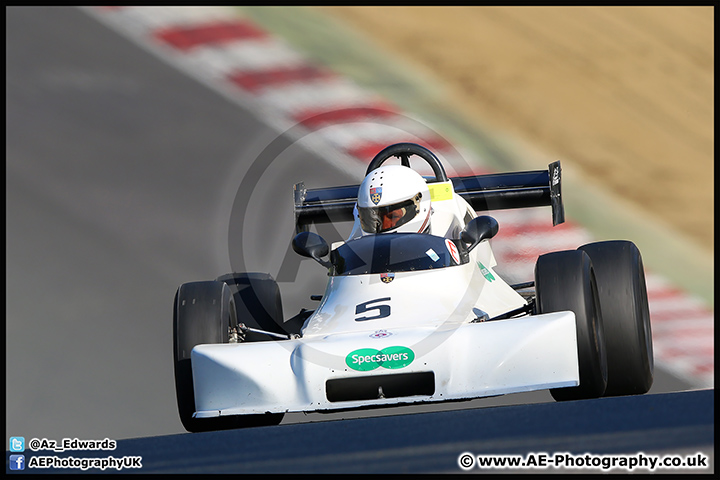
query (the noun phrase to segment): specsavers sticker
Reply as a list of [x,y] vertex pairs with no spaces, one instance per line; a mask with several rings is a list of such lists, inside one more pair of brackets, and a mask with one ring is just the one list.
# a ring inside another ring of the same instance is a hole
[[415,357],[414,352],[409,348],[401,346],[391,346],[380,350],[369,348],[358,349],[350,353],[346,356],[346,362],[347,366],[354,370],[361,371],[369,371],[382,367],[388,369],[397,369],[405,367],[411,364]]

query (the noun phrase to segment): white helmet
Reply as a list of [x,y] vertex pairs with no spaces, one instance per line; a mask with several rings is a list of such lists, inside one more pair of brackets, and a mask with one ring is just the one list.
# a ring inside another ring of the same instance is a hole
[[359,187],[357,205],[361,228],[364,233],[402,232],[421,233],[428,228],[431,211],[430,193],[424,178],[412,169],[401,165],[390,165],[379,167],[368,174]]

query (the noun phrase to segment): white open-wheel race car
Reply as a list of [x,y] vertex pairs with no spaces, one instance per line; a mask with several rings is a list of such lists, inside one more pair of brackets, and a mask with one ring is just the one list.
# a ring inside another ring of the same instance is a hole
[[[310,297],[320,304],[284,320],[277,281],[265,273],[231,273],[212,280],[181,284],[174,300],[174,359],[177,400],[181,422],[190,432],[279,424],[286,412],[322,412],[404,404],[461,400],[546,389],[559,401],[647,393],[654,377],[649,311],[641,253],[631,241],[603,241],[541,255],[535,264],[534,279],[511,286],[494,269],[497,264],[489,241],[498,231],[498,221],[476,213],[499,209],[551,206],[553,225],[564,222],[559,161],[544,170],[448,178],[438,157],[426,148],[411,142],[387,146],[371,162],[361,185],[308,189],[301,182],[294,186],[296,234],[291,244],[296,253],[313,259],[329,272],[325,294]],[[393,231],[367,233],[359,211],[373,210],[376,220],[390,212],[359,207],[362,199],[379,204],[381,195],[392,195],[392,185],[377,183],[384,171],[401,168],[411,169],[409,158],[415,156],[426,161],[434,176],[421,177],[430,202],[413,204],[425,219],[418,233]],[[355,221],[352,236],[331,246],[309,228],[314,222]],[[393,156],[401,160],[400,166],[385,162]]]

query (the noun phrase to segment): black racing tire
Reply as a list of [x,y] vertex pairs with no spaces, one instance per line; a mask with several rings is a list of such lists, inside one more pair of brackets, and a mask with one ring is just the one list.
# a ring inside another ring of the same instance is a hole
[[608,362],[608,383],[604,396],[634,395],[648,393],[653,383],[654,363],[650,317],[644,269],[641,255],[636,245],[630,241],[616,240],[591,243],[578,248],[590,256],[595,272],[602,313]]
[[603,320],[591,258],[582,250],[555,252],[543,255],[538,258],[535,269],[536,303],[537,314],[569,310],[575,313],[576,323],[580,385],[572,387],[550,389],[551,394],[556,401],[576,400],[602,397],[607,384],[607,362],[603,326]]
[[195,411],[194,386],[191,359],[191,350],[199,344],[229,343],[229,329],[237,325],[235,302],[230,289],[224,282],[212,281],[203,281],[182,284],[176,292],[173,313],[173,335],[174,365],[177,403],[181,423],[188,432],[199,432],[278,424],[283,419],[269,414],[261,415],[226,416],[210,418],[192,418]]
[[[237,319],[248,327],[280,334],[299,333],[299,331],[287,331],[289,326],[284,323],[281,295],[278,284],[271,275],[264,273],[250,272],[248,273],[232,273],[221,276],[215,280],[225,283],[229,286],[235,302]],[[253,332],[247,332],[245,342],[278,340],[279,338]]]

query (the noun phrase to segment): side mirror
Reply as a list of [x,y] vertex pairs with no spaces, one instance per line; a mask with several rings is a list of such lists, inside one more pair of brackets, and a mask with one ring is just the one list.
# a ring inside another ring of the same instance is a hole
[[313,259],[325,267],[330,268],[331,264],[330,262],[322,259],[322,257],[327,256],[329,252],[329,247],[326,241],[320,236],[312,232],[301,232],[294,237],[292,241],[292,247],[295,252],[302,256],[308,257]]
[[498,233],[499,227],[497,220],[489,216],[479,216],[470,221],[461,233],[461,237],[462,241],[468,244],[468,251],[470,251],[478,245],[483,240],[492,238]]

